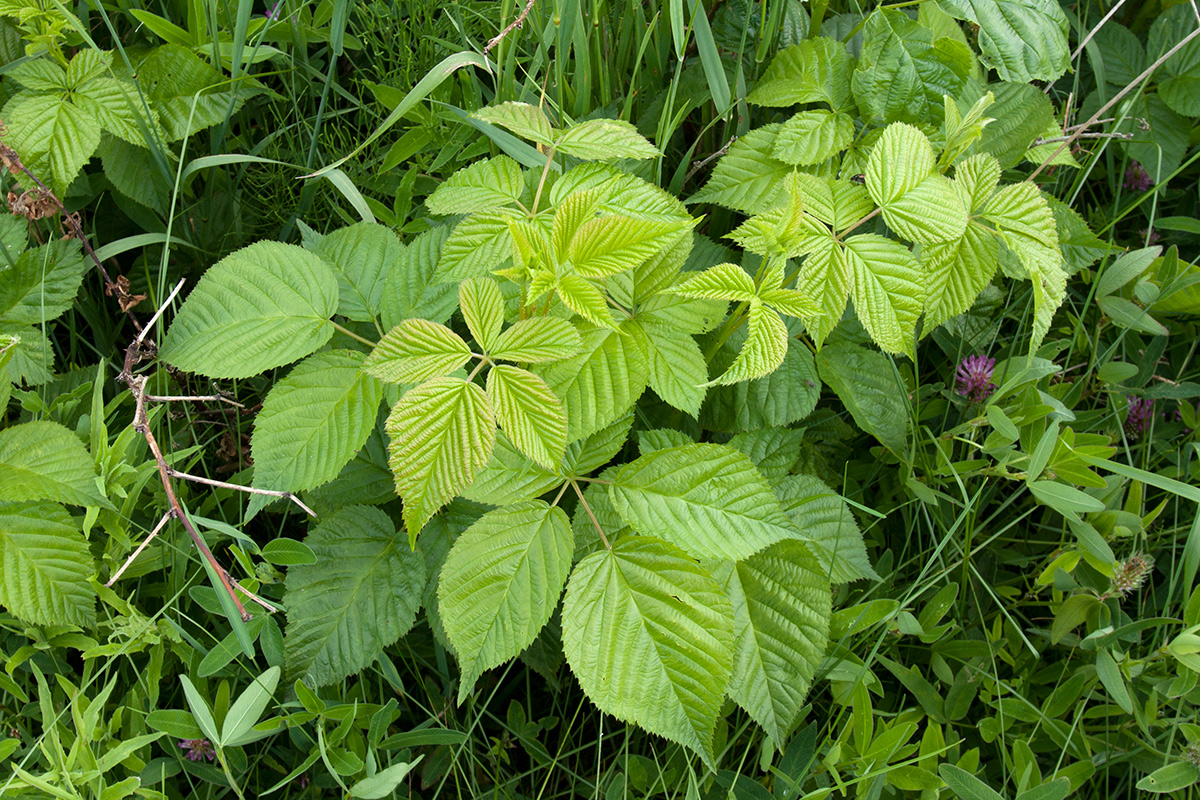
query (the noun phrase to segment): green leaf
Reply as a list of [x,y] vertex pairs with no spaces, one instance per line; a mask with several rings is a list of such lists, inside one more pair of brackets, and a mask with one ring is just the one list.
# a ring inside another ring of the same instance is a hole
[[612,424],[583,438],[570,443],[564,456],[562,470],[564,475],[585,475],[609,463],[623,448],[629,436],[634,417],[632,410]]
[[982,290],[989,284],[996,271],[998,263],[998,242],[993,233],[977,223],[972,222],[958,241],[927,245],[922,251],[926,274],[927,294],[923,330],[932,330],[951,318],[969,310]]
[[713,736],[733,661],[733,611],[720,585],[687,555],[665,542],[643,537],[624,537],[610,550],[596,552],[581,560],[569,581],[563,608],[563,645],[567,660],[586,694],[603,712],[689,747],[714,769]]
[[358,781],[349,788],[349,793],[351,797],[367,800],[375,800],[392,796],[395,790],[412,769],[417,766],[424,757],[423,753],[411,762],[401,762],[390,766]]
[[68,241],[59,240],[15,254],[15,263],[9,268],[0,268],[0,316],[5,322],[38,325],[57,318],[72,306],[88,265],[83,259],[79,242],[73,239]]
[[[793,321],[789,327],[788,351],[780,368],[764,378],[728,386],[714,386],[709,391],[699,420],[705,429],[727,431],[749,431],[757,428],[787,425],[804,418],[814,409],[820,394],[820,384],[811,350],[799,337],[802,328]],[[737,331],[714,357],[711,367],[717,371],[731,363],[745,336],[745,331]]]
[[624,158],[635,159],[648,159],[661,155],[660,151],[638,133],[636,128],[627,121],[612,119],[592,119],[573,125],[559,135],[555,144],[556,150],[581,159],[595,161],[611,161]]
[[386,331],[406,319],[418,317],[437,322],[446,322],[455,309],[457,302],[456,285],[435,282],[435,274],[443,245],[451,233],[451,227],[439,227],[423,233],[404,246],[398,259],[386,273],[380,308],[382,322]]
[[337,272],[339,291],[338,314],[353,320],[367,322],[377,318],[380,314],[386,287],[404,252],[403,247],[394,233],[386,227],[375,223],[362,222],[327,233],[313,250],[332,264]]
[[230,708],[223,722],[220,740],[223,746],[236,745],[241,738],[252,731],[272,697],[279,681],[281,670],[279,666],[272,666],[255,679],[240,695]]
[[786,742],[824,654],[831,611],[830,582],[805,545],[797,541],[783,541],[739,563],[725,562],[715,575],[731,600],[734,614],[735,657],[728,693],[777,742]]
[[686,201],[691,204],[703,202],[712,203],[750,214],[760,213],[774,206],[780,193],[783,179],[792,171],[792,167],[773,157],[774,141],[782,125],[772,124],[752,130],[732,144],[728,151],[718,162],[709,180],[701,190]]
[[548,119],[541,109],[526,103],[514,102],[506,102],[498,105],[486,107],[473,113],[473,117],[506,129],[519,136],[545,146],[553,145],[554,132]]
[[374,378],[361,372],[364,355],[356,351],[336,350],[316,354],[297,365],[286,377],[271,388],[256,419],[251,443],[254,460],[253,484],[255,488],[296,492],[311,489],[333,480],[362,447],[374,428],[384,386]]
[[466,488],[490,457],[495,439],[495,420],[483,388],[460,379],[442,377],[433,379],[407,392],[395,406],[388,418],[385,428],[391,440],[389,446],[389,463],[395,475],[397,490],[404,502],[404,518],[412,543],[427,520],[438,510]]
[[1003,797],[969,772],[952,764],[944,763],[938,766],[938,773],[960,800],[1004,800]]
[[831,238],[822,247],[810,254],[800,266],[797,281],[797,289],[806,296],[812,298],[826,314],[819,316],[802,318],[806,329],[819,349],[842,317],[848,296],[854,283],[854,278],[843,246]]
[[[1158,78],[1158,95],[1171,110],[1185,117],[1194,117],[1200,115],[1200,101],[1196,98],[1200,89],[1200,43],[1193,38],[1189,43],[1164,62],[1161,68],[1163,77]],[[1166,52],[1194,30],[1197,24],[1195,14],[1188,14],[1189,8],[1172,6],[1156,17],[1149,33],[1148,46],[1150,52],[1157,54]]]
[[458,655],[462,674],[458,697],[460,703],[469,695],[478,677],[486,670],[512,659],[531,644],[553,613],[572,566],[573,536],[568,518],[562,510],[534,500],[487,513],[456,540],[443,566],[438,591],[439,609],[446,632]]
[[236,88],[218,71],[184,47],[169,44],[153,49],[138,65],[138,82],[145,92],[150,105],[158,112],[167,142],[175,142],[224,121],[228,115],[238,111],[251,92]]
[[882,208],[882,214],[887,225],[903,238],[926,245],[957,240],[963,235],[968,223],[968,212],[961,194],[950,180],[939,174],[935,174],[928,177],[912,190]]
[[508,156],[500,155],[495,157],[478,161],[456,172],[443,182],[424,202],[429,213],[440,215],[471,214],[517,203],[524,189],[524,176],[520,164]]
[[775,427],[752,430],[736,435],[729,440],[727,445],[747,455],[759,471],[769,481],[774,482],[786,476],[796,464],[803,437],[804,431]]
[[534,370],[563,402],[567,417],[567,438],[570,442],[587,436],[621,418],[641,395],[648,381],[648,355],[640,338],[618,329],[601,328],[584,324],[579,327],[583,343],[582,350],[575,356]]
[[591,323],[599,326],[610,327],[615,326],[609,311],[605,294],[595,283],[579,275],[568,274],[558,277],[556,284],[557,292],[559,297],[567,307]]
[[363,370],[388,383],[415,384],[451,373],[465,365],[471,359],[471,351],[462,338],[445,326],[422,319],[408,319],[391,329],[380,341],[365,360]]
[[470,500],[496,506],[505,506],[533,499],[560,485],[564,480],[557,472],[538,465],[518,450],[502,431],[497,437],[490,459],[478,473],[473,483],[463,491],[463,496]]
[[12,426],[0,432],[0,501],[20,501],[47,500],[81,506],[112,507],[98,487],[94,460],[78,437],[60,424],[48,421],[39,421]]
[[1200,778],[1200,769],[1190,763],[1182,762],[1176,762],[1160,768],[1139,780],[1135,787],[1142,791],[1158,794],[1162,794],[1179,791],[1195,784]]
[[824,102],[836,110],[844,110],[849,102],[853,61],[843,43],[827,37],[818,37],[805,40],[781,50],[771,63],[747,98],[748,103],[771,107],[786,107],[802,103]]
[[583,342],[577,329],[566,320],[552,317],[536,317],[518,321],[499,336],[490,354],[493,358],[516,362],[541,363],[561,360],[578,354],[583,349]]
[[284,642],[289,678],[302,677],[307,685],[315,687],[334,683],[365,668],[388,646],[409,630],[415,620],[425,582],[425,566],[422,556],[410,549],[384,511],[368,506],[349,506],[336,511],[311,530],[304,541],[317,556],[316,564],[291,567],[287,573],[285,598],[288,609],[288,623]]
[[196,723],[211,742],[220,746],[220,737],[209,706],[192,683],[188,676],[181,674],[180,681],[189,708]]
[[880,580],[879,576],[871,565],[860,530],[845,501],[815,476],[801,474],[784,476],[775,482],[774,487],[782,508],[806,542],[822,569],[822,573],[833,583],[841,583],[866,578]]
[[886,352],[914,355],[916,323],[922,313],[926,288],[923,272],[912,252],[895,241],[873,234],[862,234],[845,240],[845,262],[853,278],[852,298],[860,320],[875,342]]
[[510,365],[495,365],[489,372],[487,378],[487,395],[495,414],[496,421],[517,448],[543,467],[553,470],[559,465],[565,449],[567,432],[566,419],[561,403],[542,378],[527,371]]
[[948,37],[936,38],[931,30],[915,22],[897,8],[878,9],[868,17],[863,33],[863,49],[852,78],[853,92],[866,122],[888,122],[939,123],[944,115],[943,96],[959,97],[974,62],[974,57],[966,46]]
[[1003,81],[1024,84],[1035,80],[1053,82],[1063,75],[1069,66],[1068,21],[1060,6],[1053,0],[942,0],[941,6],[958,19],[970,21],[977,27],[981,59],[985,66],[995,69]]
[[772,152],[773,157],[788,164],[806,166],[820,163],[850,146],[853,141],[855,133],[853,118],[844,113],[835,113],[825,110],[799,112],[784,123],[775,140]]
[[163,187],[155,181],[154,160],[150,150],[129,143],[105,133],[101,138],[97,154],[101,159],[104,174],[117,192],[127,198],[162,214],[166,214]]
[[328,342],[334,330],[329,318],[338,310],[338,283],[333,269],[321,259],[297,246],[263,241],[238,250],[207,270],[182,306],[168,332],[160,352],[161,358],[183,370],[219,378],[245,378],[302,358]]
[[979,146],[981,150],[994,156],[1005,170],[1019,163],[1025,156],[1034,140],[1055,122],[1055,112],[1051,100],[1036,86],[1025,83],[1002,83],[988,86],[988,90],[994,93],[996,103],[988,108],[988,116],[995,120],[984,128]]
[[465,320],[472,335],[485,352],[490,352],[495,345],[503,325],[504,317],[504,300],[497,283],[492,279],[485,276],[464,281],[459,287],[459,304]]
[[67,188],[95,152],[100,142],[101,127],[96,116],[59,96],[25,93],[19,93],[7,102],[0,113],[8,126],[5,143],[20,154],[23,164],[36,175],[43,176],[58,195],[65,195]]
[[754,282],[748,274],[738,265],[731,263],[720,263],[701,272],[691,274],[682,282],[675,286],[671,291],[681,296],[695,299],[728,300],[740,302],[747,302],[754,298],[756,292]]
[[664,223],[616,215],[591,218],[580,225],[570,242],[566,255],[579,274],[591,278],[604,278],[636,267],[672,243],[691,225],[693,221]]
[[782,364],[788,351],[789,333],[779,314],[756,298],[750,305],[748,316],[748,335],[745,343],[727,371],[710,383],[728,385],[764,377],[772,373]]
[[665,402],[693,416],[697,416],[706,393],[704,386],[708,377],[708,368],[700,348],[692,337],[667,326],[647,322],[637,322],[644,334],[649,358],[649,385]]
[[1054,481],[1042,480],[1029,483],[1028,487],[1038,501],[1065,515],[1075,513],[1098,512],[1105,510],[1105,503],[1080,490]]
[[0,503],[0,603],[18,618],[37,625],[76,625],[89,629],[95,624],[94,601],[95,594],[89,583],[96,569],[86,541],[69,514],[59,505],[48,503]]
[[739,561],[783,539],[792,538],[797,534],[761,474],[745,455],[725,445],[696,444],[655,451],[624,466],[615,475],[609,492],[615,509],[639,533],[664,539],[699,559],[724,558]]
[[936,171],[936,159],[930,140],[917,128],[909,124],[895,123],[887,127],[871,150],[864,176],[866,189],[877,205],[885,207],[917,188]]
[[497,208],[473,214],[457,224],[442,248],[434,280],[438,283],[457,282],[473,277],[488,274],[513,257],[513,242],[509,222],[519,218],[515,210],[507,208]]
[[892,452],[902,456],[907,452],[907,432],[910,413],[907,397],[907,391],[896,376],[894,366],[886,356],[867,349],[847,344],[835,344],[822,349],[817,355],[817,365],[822,380],[831,387],[848,409],[858,426],[875,437]]

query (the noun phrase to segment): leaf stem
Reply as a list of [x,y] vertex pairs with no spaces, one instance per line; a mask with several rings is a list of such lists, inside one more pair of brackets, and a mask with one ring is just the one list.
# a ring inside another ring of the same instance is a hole
[[546,155],[546,164],[540,177],[534,199],[530,216],[536,216],[542,193],[552,165],[555,149],[552,145]]
[[749,304],[743,301],[731,313],[716,334],[713,341],[709,344],[704,353],[705,362],[709,362],[731,336],[744,322],[747,318],[746,310]]
[[589,505],[575,480],[571,480],[570,484],[576,493],[582,506],[596,529],[606,549],[611,551],[612,547],[595,515]]
[[359,335],[339,324],[331,321],[331,323],[336,330],[353,339],[361,343],[373,348],[378,344]]

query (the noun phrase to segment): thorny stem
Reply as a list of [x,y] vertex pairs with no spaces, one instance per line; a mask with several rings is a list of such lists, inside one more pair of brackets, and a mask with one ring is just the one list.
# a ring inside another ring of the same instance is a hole
[[582,491],[575,480],[571,480],[570,484],[576,493],[582,506],[596,529],[606,549],[611,551],[612,547],[607,538],[600,524],[586,500]]

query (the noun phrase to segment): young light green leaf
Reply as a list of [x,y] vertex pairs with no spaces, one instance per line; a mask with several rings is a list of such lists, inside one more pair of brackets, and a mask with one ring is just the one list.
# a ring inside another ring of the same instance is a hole
[[495,157],[478,161],[456,172],[443,182],[425,201],[426,209],[435,215],[471,214],[517,203],[524,189],[524,176],[519,163],[504,154]]
[[489,277],[477,277],[462,282],[459,287],[459,305],[470,332],[485,352],[490,352],[496,342],[502,328],[504,319],[504,300],[497,282]]
[[788,331],[779,314],[764,304],[757,297],[751,302],[748,314],[748,334],[745,344],[726,372],[708,385],[729,385],[763,377],[773,372],[782,364],[788,349]]
[[76,435],[60,424],[44,420],[14,425],[0,432],[0,501],[20,501],[49,500],[73,505],[112,507],[97,486],[95,461]]
[[61,196],[91,157],[100,143],[101,124],[95,114],[65,99],[62,95],[19,92],[3,106],[3,117],[10,128],[5,143],[19,152],[24,166],[38,175],[45,176],[52,189]]
[[[3,278],[0,282],[0,317],[7,323],[38,325],[57,318],[72,306],[87,267],[78,240],[52,240],[45,245],[25,250],[25,232],[21,230],[21,252],[12,254],[15,260],[12,266],[1,271]],[[0,256],[0,264],[6,263]]]
[[853,118],[847,114],[830,112],[826,110],[799,112],[784,123],[775,140],[772,152],[773,157],[787,164],[806,166],[820,163],[847,148],[853,141],[855,132]]
[[874,436],[886,447],[900,456],[907,452],[907,431],[910,412],[907,400],[907,391],[895,374],[895,367],[886,356],[864,348],[846,344],[836,344],[822,349],[816,357],[821,379],[832,388],[845,405],[860,428]]
[[566,446],[566,418],[560,401],[541,378],[525,370],[509,365],[494,365],[487,375],[487,393],[497,421],[509,439],[519,450],[546,469],[553,470],[558,467]]
[[797,535],[767,484],[747,456],[724,445],[696,444],[651,452],[618,470],[609,489],[612,502],[619,514],[640,534],[660,537],[700,559],[723,558],[739,561],[778,541]]
[[607,464],[621,451],[629,436],[634,416],[631,411],[610,425],[569,444],[563,460],[562,471],[563,475],[586,475],[596,469]]
[[316,564],[291,567],[287,575],[288,624],[284,642],[289,680],[300,677],[311,687],[332,684],[366,667],[389,645],[397,640],[413,626],[425,583],[424,558],[409,547],[386,514],[377,508],[359,505],[339,509],[312,529],[304,541],[317,556]]
[[566,306],[583,318],[598,326],[612,328],[616,326],[609,311],[605,294],[595,283],[579,275],[572,274],[558,276],[556,283],[557,294]]
[[667,543],[648,537],[624,537],[610,550],[596,551],[582,560],[569,580],[563,608],[563,645],[567,660],[588,697],[603,711],[690,748],[714,768],[713,734],[733,662],[733,609],[719,584],[690,557]]
[[855,281],[844,247],[831,237],[823,248],[814,251],[801,265],[797,280],[797,290],[814,300],[825,313],[819,316],[802,317],[805,326],[818,348],[840,320],[845,309],[847,298]]
[[397,269],[405,249],[393,231],[376,223],[362,222],[335,230],[323,236],[318,245],[311,249],[331,263],[337,272],[340,296],[337,314],[358,321],[369,322],[379,316],[390,271]]
[[996,271],[998,263],[998,242],[993,233],[973,221],[958,241],[927,245],[921,252],[926,270],[928,293],[926,299],[924,329],[931,330],[971,308],[979,294],[990,282]]
[[397,490],[404,502],[404,518],[412,543],[428,518],[466,488],[490,457],[495,440],[496,425],[492,410],[481,387],[460,379],[442,377],[430,380],[405,394],[392,410],[384,427],[390,438],[389,462],[395,475]]
[[454,372],[470,360],[471,352],[466,343],[455,333],[445,326],[422,319],[409,319],[392,328],[374,348],[363,364],[363,370],[381,380],[392,383],[415,384]]
[[729,300],[740,302],[749,302],[755,295],[755,286],[751,277],[738,265],[731,263],[721,263],[698,273],[692,273],[682,282],[676,285],[671,291],[682,296],[696,299]]
[[791,166],[777,159],[772,155],[775,139],[781,127],[778,123],[755,128],[732,144],[726,154],[722,156],[708,181],[700,191],[690,197],[687,202],[691,204],[703,202],[713,203],[749,214],[761,213],[775,206],[784,178],[793,171]]
[[621,329],[601,328],[585,325],[579,327],[583,342],[582,350],[574,357],[533,370],[545,379],[550,388],[563,402],[567,415],[569,442],[585,437],[622,417],[644,391],[648,380],[648,355],[641,339],[625,332],[625,326],[633,323],[624,323]]
[[460,704],[470,693],[477,679],[484,671],[514,658],[531,644],[553,613],[571,568],[574,543],[570,524],[565,512],[540,500],[533,500],[487,513],[456,540],[443,567],[438,589],[438,605],[445,630],[458,655],[462,674],[458,697]]
[[708,375],[708,368],[701,351],[693,338],[672,328],[647,321],[638,323],[644,336],[649,359],[649,385],[667,403],[693,416],[697,416],[706,393],[705,385]]
[[549,120],[540,108],[522,102],[505,102],[498,105],[487,107],[474,112],[473,117],[504,128],[519,136],[533,141],[540,145],[549,146],[553,144],[554,132]]
[[361,371],[364,355],[356,351],[336,350],[315,354],[299,364],[270,390],[256,419],[252,441],[254,464],[253,486],[263,489],[297,492],[314,488],[333,480],[364,444],[374,428],[384,386],[373,377]]
[[879,206],[884,207],[916,188],[935,172],[936,160],[930,140],[917,128],[909,124],[893,123],[886,128],[871,151],[864,176],[866,188],[872,198]]
[[542,363],[561,360],[576,355],[584,345],[577,329],[565,320],[553,317],[535,317],[518,321],[499,336],[490,354],[493,358],[526,363]]
[[591,218],[581,224],[572,239],[567,251],[567,257],[581,275],[591,278],[602,278],[636,267],[671,244],[689,228],[693,221],[664,223],[616,215]]
[[831,610],[829,580],[806,546],[799,541],[783,541],[739,563],[724,562],[714,575],[731,599],[734,615],[735,655],[729,695],[758,722],[774,741],[786,741],[824,654]]
[[638,133],[636,128],[627,121],[612,119],[593,119],[576,124],[559,134],[555,143],[556,150],[581,159],[595,161],[611,161],[624,158],[635,159],[648,159],[661,155],[660,151]]
[[325,261],[295,245],[263,241],[238,250],[207,270],[182,306],[168,331],[160,353],[161,358],[183,370],[219,378],[245,378],[300,359],[328,342],[334,330],[329,318],[337,311],[339,297],[338,282],[333,269]]
[[955,184],[968,199],[968,210],[973,212],[984,207],[998,186],[1001,174],[1000,163],[988,153],[979,153],[964,160],[955,167]]
[[349,789],[349,796],[363,800],[375,800],[393,796],[396,789],[403,780],[420,762],[425,757],[422,753],[414,761],[396,763],[356,782]]
[[978,42],[981,50],[981,60],[987,67],[996,69],[1002,81],[1025,84],[1035,80],[1053,82],[1065,73],[1069,65],[1068,20],[1060,6],[1052,0],[944,0],[943,7],[956,18],[971,21],[979,32]]
[[95,594],[87,580],[95,574],[96,568],[86,542],[72,518],[61,506],[50,503],[16,503],[0,502],[0,603],[18,618],[37,625],[77,625],[87,629],[95,624],[94,602]]
[[850,100],[850,89],[853,61],[842,42],[826,37],[818,37],[804,40],[779,52],[747,98],[748,103],[771,107],[786,107],[802,103],[825,102],[836,110],[845,110]]
[[949,179],[936,173],[929,176],[911,190],[882,207],[882,214],[887,225],[900,236],[911,241],[926,244],[955,241],[962,236],[968,223],[968,212],[961,194]]
[[914,351],[916,325],[922,311],[925,293],[924,276],[920,265],[910,250],[895,241],[873,234],[862,234],[845,240],[845,261],[853,278],[852,298],[859,318],[876,343],[885,351],[912,355]]
[[513,257],[513,241],[509,222],[519,218],[519,212],[508,208],[495,208],[473,214],[457,224],[442,248],[436,272],[433,280],[437,283],[458,282],[469,278],[488,274]]
[[462,492],[463,496],[469,500],[496,506],[505,506],[536,498],[564,482],[563,478],[554,470],[547,469],[537,464],[517,449],[502,431],[497,436],[494,448],[489,460],[477,474],[473,483]]
[[768,289],[760,292],[759,296],[764,304],[781,313],[790,316],[807,319],[820,316],[823,312],[812,300],[799,291],[788,289]]

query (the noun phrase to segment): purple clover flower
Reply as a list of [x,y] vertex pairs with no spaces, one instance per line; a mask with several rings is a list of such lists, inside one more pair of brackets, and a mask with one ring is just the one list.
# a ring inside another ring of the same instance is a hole
[[1128,404],[1126,419],[1124,423],[1124,429],[1126,436],[1130,439],[1138,439],[1148,432],[1153,422],[1153,400],[1148,398],[1139,398],[1132,396],[1127,396]]
[[1126,170],[1123,183],[1123,187],[1127,190],[1141,192],[1148,190],[1153,186],[1154,182],[1140,163],[1135,160],[1131,160]]
[[955,374],[957,383],[956,388],[957,393],[968,398],[971,402],[982,402],[995,392],[996,386],[991,382],[996,362],[994,358],[979,355],[966,357],[959,365]]
[[264,12],[264,15],[267,20],[271,20],[275,19],[278,13],[282,0],[280,2],[276,2],[268,11]]
[[179,741],[178,746],[186,751],[184,755],[190,760],[196,762],[206,759],[210,762],[214,761],[216,756],[215,749],[209,740],[205,739],[188,739]]

